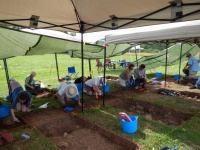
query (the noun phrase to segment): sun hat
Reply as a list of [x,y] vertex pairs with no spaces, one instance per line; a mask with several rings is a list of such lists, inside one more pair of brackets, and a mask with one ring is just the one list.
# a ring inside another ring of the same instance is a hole
[[36,76],[36,72],[34,71],[33,71],[30,73],[34,76],[32,77]]
[[67,86],[67,87],[65,91],[66,95],[68,98],[72,98],[76,96],[77,94],[77,90],[74,86],[71,85]]

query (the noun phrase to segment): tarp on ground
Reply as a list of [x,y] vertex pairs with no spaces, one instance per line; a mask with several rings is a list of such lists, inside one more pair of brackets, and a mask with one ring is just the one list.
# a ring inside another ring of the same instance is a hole
[[[186,55],[188,52],[192,54],[193,56],[200,52],[200,49],[198,45],[194,44],[193,45],[187,44],[183,44],[182,47],[182,54],[181,51],[181,45],[180,43],[168,48],[167,61],[167,66],[171,66],[174,65],[179,64],[180,60],[180,57],[182,62],[188,60],[188,57],[187,59]],[[145,64],[146,68],[151,69],[161,66],[165,66],[166,64],[166,50],[164,50],[154,55],[149,56],[145,56],[139,59],[138,58],[138,62],[132,62],[135,64],[139,63],[138,64],[138,65]]]
[[[127,28],[150,25],[173,22],[178,21],[183,21],[199,19],[200,5],[199,0],[132,0],[1,0],[0,11],[0,22],[4,24],[8,24],[21,26],[26,28],[29,27],[30,20],[34,21],[35,18],[30,18],[34,15],[39,17],[37,27],[41,28],[64,31],[62,30],[77,32],[81,31],[81,26],[83,23],[83,32],[90,32],[108,30],[118,28]],[[113,23],[111,19],[113,15],[117,19],[117,23]]]

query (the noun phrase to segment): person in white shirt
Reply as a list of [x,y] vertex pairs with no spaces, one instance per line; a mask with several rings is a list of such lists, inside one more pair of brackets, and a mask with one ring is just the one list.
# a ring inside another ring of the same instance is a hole
[[135,84],[135,89],[138,89],[140,84],[142,83],[142,88],[145,88],[146,80],[147,82],[146,74],[145,65],[143,64],[141,64],[138,68],[134,69]]
[[107,80],[105,78],[99,77],[95,77],[97,78],[90,79],[85,82],[85,88],[86,92],[88,95],[92,95],[96,93],[97,91],[98,95],[101,91],[99,90],[99,86],[103,84],[106,84]]
[[80,101],[80,96],[77,88],[75,84],[73,83],[65,83],[63,84],[58,87],[58,91],[55,95],[62,104],[66,104],[64,103],[71,98],[77,97],[79,106],[83,106],[82,105]]

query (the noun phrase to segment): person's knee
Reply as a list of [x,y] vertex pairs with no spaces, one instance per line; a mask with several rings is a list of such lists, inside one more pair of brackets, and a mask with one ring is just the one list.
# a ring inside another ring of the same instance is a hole
[[27,107],[24,105],[22,105],[22,112],[27,112]]
[[90,91],[86,93],[89,95],[92,95],[92,91]]
[[22,108],[22,106],[20,102],[18,102],[16,106],[16,108],[19,112]]

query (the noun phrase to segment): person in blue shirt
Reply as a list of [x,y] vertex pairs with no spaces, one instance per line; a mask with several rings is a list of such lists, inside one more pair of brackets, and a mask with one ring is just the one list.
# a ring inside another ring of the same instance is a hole
[[189,58],[187,63],[185,67],[185,69],[189,70],[189,76],[195,76],[200,69],[199,65],[197,64],[199,63],[197,59],[196,59],[189,53],[187,53],[186,56],[187,57]]
[[30,106],[31,108],[31,103],[32,95],[28,92],[23,90],[23,89],[19,82],[12,78],[9,81],[10,91],[11,89],[10,93],[11,91],[9,98],[10,96],[11,104],[10,109],[12,117],[13,117],[13,121],[20,122],[18,118],[15,115],[15,108],[18,111],[26,112],[30,112],[31,111]]

